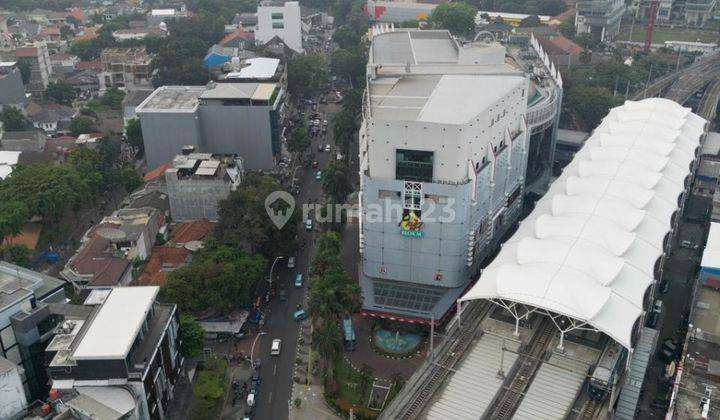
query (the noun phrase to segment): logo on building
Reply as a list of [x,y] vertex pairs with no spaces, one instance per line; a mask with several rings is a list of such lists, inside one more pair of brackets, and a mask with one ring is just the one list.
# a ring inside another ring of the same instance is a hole
[[402,236],[416,237],[422,237],[423,235],[422,226],[423,228],[423,223],[419,216],[413,210],[405,212],[400,223],[401,231]]

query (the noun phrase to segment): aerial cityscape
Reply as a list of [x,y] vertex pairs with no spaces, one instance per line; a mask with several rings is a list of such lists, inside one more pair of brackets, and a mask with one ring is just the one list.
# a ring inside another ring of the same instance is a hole
[[720,6],[709,0],[0,0],[0,420],[258,420],[415,419],[455,420],[720,419]]

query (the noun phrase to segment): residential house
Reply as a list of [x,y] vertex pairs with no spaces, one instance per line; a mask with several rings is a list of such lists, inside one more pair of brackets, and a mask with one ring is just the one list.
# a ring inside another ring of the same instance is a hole
[[69,129],[72,118],[76,115],[76,111],[70,107],[58,104],[47,104],[39,105],[31,102],[26,108],[26,117],[32,123],[35,128],[40,129],[49,134],[57,134],[70,133]]
[[42,29],[36,40],[44,42],[48,45],[49,48],[57,48],[67,43],[61,38],[60,27],[58,26],[47,26]]
[[113,87],[124,87],[129,90],[133,90],[143,87],[151,87],[151,70],[152,56],[148,54],[145,48],[118,48],[104,49],[101,55],[102,71],[100,75],[100,91]]
[[156,27],[163,23],[167,24],[172,20],[178,18],[187,17],[187,11],[181,11],[174,8],[164,8],[162,9],[152,9],[147,15],[147,25],[150,27]]
[[203,60],[203,63],[206,68],[211,71],[224,64],[230,62],[234,58],[238,56],[238,49],[231,47],[224,47],[216,44],[210,47],[206,55]]
[[21,152],[13,151],[0,151],[0,180],[7,178],[12,172],[14,167],[18,164]]
[[21,72],[16,62],[0,62],[0,109],[5,106],[12,106],[22,110],[26,104],[27,100],[23,83]]
[[47,139],[46,134],[41,130],[33,130],[31,131],[9,131],[0,133],[0,150],[7,151],[30,152],[44,152]]
[[29,82],[26,89],[32,94],[36,96],[42,96],[50,81],[50,77],[53,73],[47,46],[44,42],[36,42],[36,43],[15,49],[15,54],[18,64],[27,63],[30,67],[31,72]]
[[216,224],[207,220],[203,219],[176,224],[171,228],[170,237],[164,245],[154,247],[151,256],[137,281],[138,286],[161,286],[165,284],[169,272],[186,265],[191,261],[192,255],[198,249],[203,241],[211,236]]
[[28,399],[35,399],[45,386],[48,378],[32,364],[36,364],[35,356],[15,332],[12,325],[14,316],[30,313],[36,309],[52,302],[65,302],[64,281],[5,262],[0,262],[0,318],[0,356],[21,367],[26,372],[22,377],[22,386]]
[[286,67],[281,59],[265,57],[254,57],[241,60],[231,65],[223,66],[223,70],[230,70],[216,76],[216,79],[220,82],[243,83],[258,82],[262,83],[273,82],[285,84],[286,80]]
[[143,27],[137,28],[122,29],[112,32],[112,35],[116,42],[129,41],[137,41],[145,39],[148,35],[157,36],[163,36],[167,35],[167,30],[164,29],[164,27]]
[[218,44],[223,47],[236,48],[240,50],[244,50],[247,49],[255,44],[255,37],[253,32],[246,31],[242,28],[238,28],[224,37]]
[[80,58],[78,56],[66,53],[55,53],[50,55],[50,60],[53,71],[56,75],[61,75],[75,72],[77,64],[80,62]]
[[236,26],[236,28],[246,30],[244,31],[254,32],[258,22],[258,18],[256,13],[250,13],[246,12],[244,13],[240,13],[235,15],[233,19],[232,24]]
[[167,413],[168,406],[174,395],[174,389],[179,378],[184,377],[184,359],[179,352],[180,341],[178,337],[179,319],[176,305],[156,302],[159,287],[147,287],[137,286],[95,291],[89,295],[84,304],[95,308],[93,314],[86,322],[68,324],[67,334],[57,335],[48,347],[46,354],[51,360],[48,368],[54,389],[58,389],[63,395],[70,394],[73,398],[59,398],[62,402],[72,407],[73,401],[82,398],[76,409],[112,407],[112,414],[101,417],[96,414],[80,418],[123,418],[147,420],[168,418]]
[[90,69],[75,72],[66,76],[63,83],[70,85],[81,98],[89,98],[95,95],[99,90],[99,83],[98,72]]
[[153,208],[144,207],[135,209],[129,208],[120,209],[89,230],[83,239],[83,244],[76,254],[69,260],[61,274],[66,279],[71,282],[77,287],[110,287],[128,285],[133,281],[132,261],[147,260],[161,226],[165,223],[165,216]]

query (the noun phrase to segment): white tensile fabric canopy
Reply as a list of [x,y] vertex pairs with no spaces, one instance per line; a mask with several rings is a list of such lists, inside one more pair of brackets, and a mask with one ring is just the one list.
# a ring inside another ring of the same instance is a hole
[[706,121],[686,108],[666,99],[653,98],[640,101],[629,101],[611,111],[531,213],[521,224],[518,230],[504,245],[499,254],[482,273],[478,281],[460,300],[493,299],[519,303],[573,318],[606,334],[627,348],[631,349],[633,326],[642,314],[645,292],[654,280],[654,268],[663,251],[663,240],[671,228],[672,213],[678,209],[678,198],[685,189],[684,185],[705,127]]

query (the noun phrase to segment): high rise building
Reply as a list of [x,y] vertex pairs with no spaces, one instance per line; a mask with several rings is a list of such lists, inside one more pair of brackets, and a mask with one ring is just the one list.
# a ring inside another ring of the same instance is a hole
[[[398,317],[421,322],[441,318],[469,284],[471,277],[519,217],[524,190],[531,131],[527,120],[529,101],[542,102],[542,92],[507,54],[505,47],[494,42],[461,44],[446,31],[395,30],[387,27],[375,29],[367,67],[367,89],[364,97],[363,122],[360,130],[361,214],[360,250],[362,255],[361,281],[365,314]],[[552,124],[555,107],[548,117]]]

